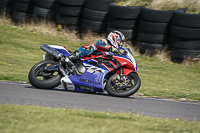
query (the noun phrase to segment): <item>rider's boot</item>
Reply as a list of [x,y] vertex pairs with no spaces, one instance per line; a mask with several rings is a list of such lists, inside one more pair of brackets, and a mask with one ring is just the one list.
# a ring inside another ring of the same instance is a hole
[[74,63],[73,62],[75,61],[75,57],[71,54],[71,55],[65,58],[65,61],[68,67],[70,67],[74,66]]
[[72,69],[74,73],[75,74],[80,75],[82,74],[78,71],[73,62],[78,59],[79,59],[80,56],[79,51],[74,51],[71,55],[65,58],[65,61],[68,67],[72,68]]

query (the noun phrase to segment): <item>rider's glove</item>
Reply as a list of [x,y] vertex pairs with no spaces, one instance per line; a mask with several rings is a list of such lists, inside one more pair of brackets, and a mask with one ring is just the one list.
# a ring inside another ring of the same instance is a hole
[[119,50],[113,47],[112,46],[109,50],[110,52],[117,53],[118,51]]
[[107,51],[112,52],[117,52],[119,51],[115,48],[109,45],[106,45],[105,48]]

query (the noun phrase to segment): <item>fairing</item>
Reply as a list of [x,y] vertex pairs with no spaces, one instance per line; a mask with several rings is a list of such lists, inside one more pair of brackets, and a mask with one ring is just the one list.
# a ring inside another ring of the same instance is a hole
[[[85,65],[86,70],[81,76],[73,75],[68,76],[68,77],[74,85],[74,90],[82,91],[99,92],[103,92],[104,90],[104,86],[105,76],[112,71],[117,69],[123,66],[127,67],[124,70],[124,71],[126,75],[130,73],[131,72],[136,72],[137,70],[137,65],[134,57],[132,53],[128,50],[120,47],[120,50],[124,50],[128,52],[127,53],[126,55],[116,55],[111,57],[113,58],[108,57],[96,56],[90,56],[90,58],[87,57],[80,60],[84,61],[83,62],[84,67]],[[65,47],[60,46],[48,45],[50,46],[53,48],[54,48],[60,52],[65,56],[71,55],[70,54],[69,50]]]

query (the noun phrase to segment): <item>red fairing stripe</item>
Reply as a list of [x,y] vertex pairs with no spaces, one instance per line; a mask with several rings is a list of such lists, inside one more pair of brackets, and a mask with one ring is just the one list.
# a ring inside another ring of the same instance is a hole
[[124,68],[123,71],[124,75],[126,76],[130,74],[132,72],[138,73],[133,70]]
[[102,65],[107,68],[107,70],[111,71],[115,70],[114,69],[107,67],[103,62]]
[[95,51],[99,51],[104,55],[106,55],[105,51],[97,50]]
[[127,69],[132,69],[130,70],[136,71],[134,66],[128,59],[121,57],[114,56],[114,58],[118,60],[121,64],[122,66],[126,66]]
[[94,59],[91,59],[94,61],[98,63],[98,61]]
[[66,51],[70,54],[71,54],[66,47],[64,47]]
[[93,59],[98,57],[102,57],[102,55],[97,56],[91,55],[88,57],[84,57],[80,59],[82,60],[86,60]]
[[117,66],[111,61],[109,61],[115,68],[116,70]]

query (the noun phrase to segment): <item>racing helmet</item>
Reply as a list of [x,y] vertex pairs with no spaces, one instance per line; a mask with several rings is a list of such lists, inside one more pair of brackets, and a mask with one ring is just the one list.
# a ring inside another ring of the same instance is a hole
[[113,30],[115,31],[110,32],[108,35],[107,39],[109,44],[110,44],[116,48],[118,48],[120,46],[121,47],[122,45],[122,41],[126,40],[125,39],[125,38],[124,34],[119,31]]

